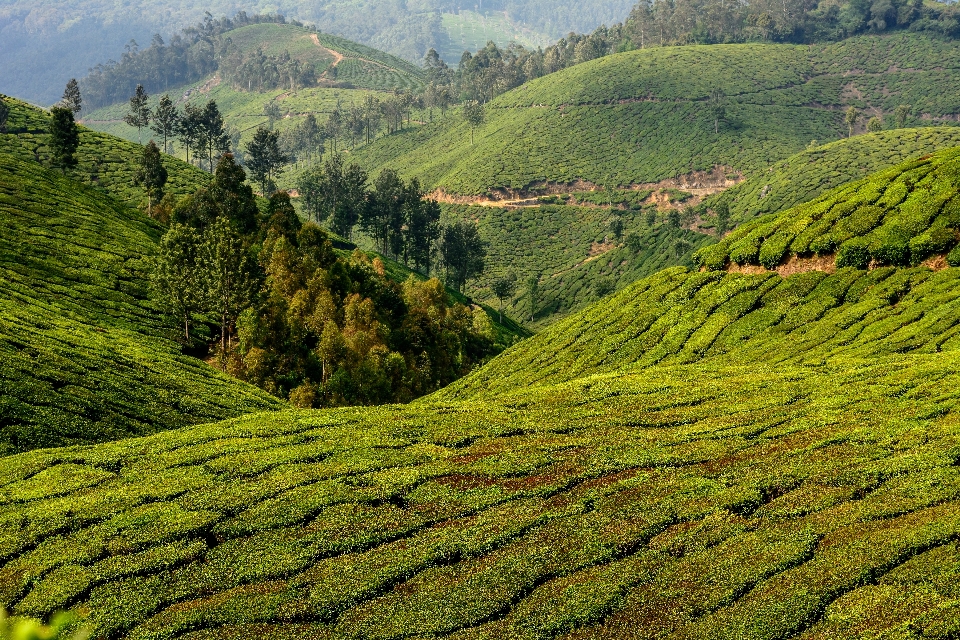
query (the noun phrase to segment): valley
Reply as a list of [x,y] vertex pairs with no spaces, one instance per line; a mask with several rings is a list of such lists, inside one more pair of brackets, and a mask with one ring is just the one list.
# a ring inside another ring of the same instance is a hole
[[[368,17],[355,40],[270,14],[207,20],[207,28],[94,69],[49,110],[0,95],[0,640],[604,640],[949,640],[960,636],[960,71],[953,6],[903,2],[882,6],[640,3],[620,22],[583,34],[554,33],[560,21],[597,8],[548,3],[382,7],[344,0],[311,9]],[[436,26],[448,48],[411,61],[398,54]],[[405,39],[373,48],[406,28]],[[473,49],[456,65],[457,46]]]

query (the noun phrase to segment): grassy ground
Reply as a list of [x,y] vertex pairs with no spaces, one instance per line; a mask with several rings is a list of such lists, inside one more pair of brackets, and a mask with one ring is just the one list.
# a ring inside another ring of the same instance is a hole
[[[906,637],[948,640],[960,631],[960,481],[960,380],[954,363],[960,343],[960,278],[956,271],[892,266],[779,276],[667,269],[549,328],[443,392],[405,406],[267,413],[94,446],[32,452],[0,459],[0,604],[20,615],[43,616],[67,607],[87,613],[96,636],[115,638],[470,638],[566,639],[743,638],[748,639]],[[916,179],[919,209],[937,200],[941,192]],[[918,166],[947,167],[944,153]],[[914,164],[896,170],[904,178],[916,174]]]
[[0,235],[0,405],[0,451],[4,452],[137,435],[280,406],[277,400],[251,386],[229,379],[200,361],[183,355],[175,339],[178,330],[149,299],[148,263],[162,230],[148,219],[115,202],[98,189],[86,187],[35,164],[0,153],[0,218],[4,221]]
[[[356,154],[370,167],[389,166],[453,193],[482,194],[494,188],[522,189],[541,180],[564,183],[579,179],[607,185],[653,182],[717,165],[729,166],[751,175],[805,148],[813,139],[824,143],[846,135],[842,109],[852,104],[871,116],[881,112],[891,128],[893,111],[900,103],[913,105],[914,113],[940,119],[960,112],[960,73],[954,61],[958,43],[935,40],[911,33],[884,37],[862,37],[820,46],[761,45],[697,46],[641,50],[605,57],[541,78],[500,96],[487,106],[487,123],[477,128],[473,145],[470,129],[456,111],[434,125],[383,138]],[[718,89],[725,95],[726,117],[716,134],[709,98]],[[909,120],[911,126],[923,122],[915,116]]]

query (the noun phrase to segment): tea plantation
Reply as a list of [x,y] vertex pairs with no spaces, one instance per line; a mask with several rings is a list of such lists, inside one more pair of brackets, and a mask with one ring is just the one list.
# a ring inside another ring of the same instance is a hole
[[[292,91],[287,87],[262,92],[237,90],[217,74],[192,84],[174,88],[151,96],[150,107],[155,110],[160,96],[166,93],[181,107],[186,102],[202,106],[209,100],[215,100],[229,128],[240,132],[242,143],[249,142],[256,127],[268,123],[263,108],[271,102],[276,103],[284,117],[276,126],[281,130],[294,127],[308,114],[314,114],[321,126],[338,104],[344,109],[361,104],[365,97],[398,90],[418,90],[424,83],[424,72],[415,65],[386,53],[330,34],[320,33],[290,24],[265,23],[245,26],[229,32],[227,36],[240,51],[250,55],[259,48],[266,55],[276,56],[286,51],[294,58],[313,67],[320,80],[318,86],[300,87]],[[137,130],[122,121],[130,106],[126,103],[119,103],[81,114],[87,126],[132,141],[138,140]]]
[[[98,187],[120,202],[130,206],[146,208],[146,197],[142,188],[136,186],[134,179],[137,163],[143,152],[142,146],[80,126],[80,144],[76,154],[78,164],[66,173],[72,180]],[[48,143],[49,116],[41,109],[4,95],[4,100],[11,110],[5,133],[0,133],[0,153],[27,162],[49,164],[50,154]],[[191,165],[168,156],[164,156],[164,165],[168,172],[168,180],[164,190],[179,197],[192,193],[209,181],[209,174]]]
[[[498,97],[486,106],[486,123],[477,128],[473,145],[469,126],[457,112],[438,123],[378,140],[355,154],[370,167],[386,166],[421,177],[428,185],[459,194],[482,194],[497,188],[523,189],[542,181],[568,183],[580,178],[603,186],[653,182],[717,165],[729,166],[751,175],[807,147],[813,139],[824,143],[847,135],[843,109],[852,104],[869,116],[884,114],[886,128],[894,126],[893,111],[901,104],[912,105],[914,115],[906,121],[911,126],[924,122],[916,117],[953,120],[960,107],[959,43],[905,33],[890,36],[853,38],[834,44],[806,46],[749,44],[745,45],[667,47],[626,52],[587,62],[525,84]],[[718,91],[724,96],[725,120],[715,124],[710,98]]]
[[835,267],[853,266],[860,269],[881,265],[905,266],[943,255],[950,264],[960,264],[960,252],[953,250],[957,242],[956,231],[960,226],[960,149],[950,149],[909,161],[870,177],[833,190],[814,200],[778,215],[764,216],[742,226],[720,243],[702,250],[695,256],[696,261],[708,269],[724,269],[730,263],[741,265],[760,265],[768,269],[775,269],[790,258],[823,257]]
[[901,129],[864,134],[808,149],[775,164],[765,172],[761,172],[739,184],[705,200],[705,206],[712,208],[721,203],[728,204],[732,220],[739,223],[764,214],[776,213],[813,199],[830,189],[864,177],[905,160],[938,150],[960,145],[960,127],[933,127],[929,128]]
[[[472,219],[477,221],[481,236],[488,244],[488,259],[490,267],[480,279],[469,286],[470,294],[493,305],[498,304],[489,287],[495,279],[511,273],[517,277],[517,290],[504,307],[514,317],[533,318],[536,324],[550,322],[662,268],[683,264],[691,266],[693,251],[712,241],[711,236],[668,225],[665,212],[657,212],[654,205],[626,209],[569,205],[547,205],[510,209],[476,206],[444,205],[444,214],[451,218]],[[524,286],[531,277],[538,278],[539,297],[533,307]],[[623,223],[622,236],[618,239],[610,229],[614,220]]]
[[[7,456],[0,462],[0,604],[18,615],[44,617],[64,608],[81,611],[97,638],[577,639],[732,638],[749,639],[907,637],[947,640],[960,634],[960,378],[960,279],[955,268],[881,266],[779,276],[667,268],[525,340],[448,389],[405,406],[263,413],[114,442]],[[933,209],[960,180],[952,171],[956,150],[913,161],[822,197],[834,202],[868,184],[891,184],[878,195],[892,220],[906,214],[887,194],[902,181],[915,211]]]
[[32,448],[112,439],[213,420],[280,406],[279,401],[253,387],[224,376],[197,359],[181,355],[176,326],[166,324],[149,298],[148,263],[162,230],[146,218],[112,200],[99,189],[87,187],[30,162],[0,152],[0,388],[0,454]]
[[929,638],[952,638],[960,621],[958,580],[960,426],[955,417],[959,379],[951,355],[930,354],[821,364],[667,366],[521,389],[506,400],[268,414],[90,447],[24,454],[2,460],[0,601],[21,615],[42,616],[69,606],[87,613],[96,637],[183,638],[721,638],[853,637],[913,627]]

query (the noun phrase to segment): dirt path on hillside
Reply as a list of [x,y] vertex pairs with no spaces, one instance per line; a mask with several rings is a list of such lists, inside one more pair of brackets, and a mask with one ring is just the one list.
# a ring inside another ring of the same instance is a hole
[[[654,204],[661,210],[697,205],[705,198],[734,186],[744,179],[742,174],[729,167],[717,166],[709,171],[697,171],[652,183],[638,183],[617,187],[621,190],[652,191],[646,202]],[[448,193],[442,189],[435,190],[427,196],[438,202],[510,209],[540,206],[538,197],[603,190],[597,185],[584,179],[565,184],[543,182],[535,183],[524,189],[516,190],[504,188],[495,189],[487,196],[465,196]],[[671,200],[671,191],[682,191],[691,196],[682,202]],[[603,205],[583,202],[575,205],[590,208],[608,208]]]
[[334,62],[328,67],[327,71],[334,68],[344,59],[343,55],[336,51],[328,48],[321,44],[319,40],[318,35],[314,33],[315,34],[311,34],[311,38],[314,44],[322,50],[330,54],[334,58]]

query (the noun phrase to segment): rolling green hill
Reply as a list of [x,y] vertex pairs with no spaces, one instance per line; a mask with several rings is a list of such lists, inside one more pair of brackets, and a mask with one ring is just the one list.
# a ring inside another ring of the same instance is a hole
[[[899,104],[912,104],[913,112],[931,119],[952,119],[960,110],[960,76],[954,62],[959,44],[906,33],[889,36],[852,38],[835,44],[803,46],[761,44],[654,48],[622,53],[587,62],[535,80],[498,97],[486,106],[486,123],[478,127],[473,145],[469,126],[455,113],[435,124],[378,140],[355,155],[370,167],[385,166],[422,177],[426,184],[451,193],[473,195],[499,190],[525,190],[544,182],[567,183],[580,179],[607,186],[647,183],[721,165],[738,170],[749,176],[805,148],[814,139],[823,143],[846,135],[842,109],[851,104],[869,114],[885,113],[888,128],[893,124],[891,114]],[[727,117],[715,134],[710,96],[720,90]]]
[[[887,637],[953,638],[960,629],[960,507],[957,349],[960,345],[960,277],[955,269],[890,266],[793,274],[662,271],[524,341],[449,389],[406,406],[268,413],[95,446],[33,452],[0,459],[0,602],[19,615],[43,616],[67,607],[87,613],[97,638],[456,638],[578,639],[733,638],[756,640]],[[882,182],[891,221],[908,210],[933,210],[956,185],[956,150],[909,163],[824,195],[824,203]],[[909,180],[915,189],[894,202],[893,189]],[[798,220],[795,209],[778,219]]]
[[[229,130],[238,132],[241,148],[250,140],[256,127],[269,122],[263,110],[270,102],[277,105],[283,117],[276,125],[280,131],[291,129],[312,113],[322,126],[337,105],[347,110],[371,95],[385,97],[381,92],[418,90],[424,83],[424,73],[420,68],[404,60],[377,50],[336,36],[289,24],[262,23],[245,26],[228,32],[221,37],[245,55],[251,55],[259,49],[267,56],[276,56],[286,52],[303,64],[313,68],[318,78],[317,86],[273,89],[261,92],[237,90],[219,72],[184,86],[174,87],[151,96],[150,107],[154,110],[161,95],[168,94],[181,109],[186,102],[201,106],[209,100],[216,100]],[[154,135],[149,131],[139,132],[122,121],[130,108],[126,101],[82,113],[84,123],[91,128],[132,141],[145,140]],[[178,156],[186,157],[181,149]]]
[[[79,164],[68,172],[71,179],[99,188],[122,203],[135,207],[147,204],[143,189],[136,186],[133,179],[137,161],[143,152],[142,147],[122,139],[80,127],[80,144],[75,156]],[[27,162],[48,163],[50,155],[48,147],[48,115],[42,110],[18,100],[3,96],[11,111],[6,133],[0,133],[0,152]],[[187,163],[165,155],[164,165],[168,172],[168,180],[165,190],[179,197],[192,193],[209,181],[209,174]]]
[[950,149],[908,161],[896,167],[829,192],[819,198],[778,215],[764,216],[742,226],[718,244],[701,250],[696,257],[698,263],[712,270],[725,269],[730,262],[740,266],[754,265],[769,269],[781,268],[789,261],[822,263],[819,268],[830,269],[847,266],[864,268],[882,265],[915,265],[927,260],[946,260],[953,264],[960,264],[960,256],[950,253],[957,241],[955,229],[960,226],[960,149]]
[[83,186],[31,162],[0,154],[0,326],[0,452],[96,441],[142,434],[281,406],[279,401],[251,386],[233,380],[200,361],[180,354],[176,327],[168,324],[148,296],[148,263],[162,230],[148,219],[111,200],[98,189]]
[[[713,240],[710,236],[681,228],[674,228],[666,222],[666,212],[657,212],[654,204],[635,209],[571,204],[545,204],[539,206],[510,209],[484,206],[445,205],[446,217],[477,220],[480,236],[488,243],[488,269],[480,279],[467,287],[471,295],[494,306],[499,304],[489,287],[497,278],[512,274],[517,277],[517,290],[504,307],[512,317],[533,319],[534,326],[548,323],[662,268],[677,265],[692,265],[692,252]],[[533,306],[525,288],[531,277],[538,278],[539,298]],[[623,223],[622,237],[617,239],[609,227],[616,219]],[[654,215],[653,225],[648,222],[647,215]]]
[[705,206],[712,208],[720,203],[727,203],[733,221],[740,223],[760,215],[776,213],[815,198],[827,190],[858,179],[913,157],[960,145],[960,127],[933,127],[904,130],[897,129],[855,136],[803,151],[780,162],[737,185],[705,200]]

